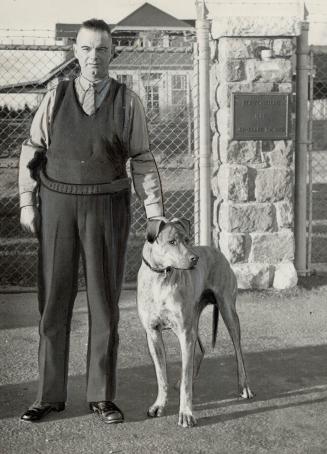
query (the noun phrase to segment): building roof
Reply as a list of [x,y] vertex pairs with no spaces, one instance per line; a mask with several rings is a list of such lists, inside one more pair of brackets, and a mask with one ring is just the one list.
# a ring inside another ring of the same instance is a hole
[[152,5],[152,4],[146,2],[129,15],[122,20],[115,26],[114,30],[119,29],[131,30],[155,28],[162,30],[189,30],[193,28],[189,23],[182,21]]
[[[192,70],[193,66],[193,57],[191,49],[186,49],[180,48],[173,51],[166,49],[157,50],[141,49],[127,50],[117,53],[114,58],[110,63],[109,70],[117,71],[130,70],[143,70],[147,72],[173,70]],[[37,80],[33,80],[4,85],[0,86],[0,93],[44,93],[48,87],[48,84],[57,79],[68,78],[79,73],[79,66],[76,58],[73,55],[71,58],[54,68],[44,76]]]
[[[159,31],[163,30],[180,31],[193,31],[195,26],[195,19],[180,20],[156,7],[149,3],[145,3],[138,8],[126,17],[116,24],[108,24],[110,27],[113,33],[123,30],[126,31],[149,30],[154,30]],[[55,33],[56,39],[62,39],[64,38],[75,39],[78,30],[81,24],[73,24],[57,23]]]
[[53,80],[60,76],[64,78],[75,72],[76,72],[77,62],[76,58],[73,57],[59,65],[54,68],[44,76],[40,79],[20,82],[11,84],[8,84],[0,86],[0,93],[35,93],[44,92],[47,88],[49,83]]
[[116,70],[145,70],[149,72],[156,71],[172,70],[176,69],[181,70],[191,70],[193,67],[193,55],[185,49],[181,48],[179,53],[178,51],[171,52],[163,50],[159,51],[155,49],[153,51],[145,49],[144,50],[124,51],[120,53],[114,58],[110,64],[109,69]]

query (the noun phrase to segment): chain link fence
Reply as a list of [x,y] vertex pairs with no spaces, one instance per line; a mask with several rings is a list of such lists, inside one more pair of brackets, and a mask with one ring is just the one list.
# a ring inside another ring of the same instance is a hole
[[309,88],[310,107],[309,110],[310,115],[309,126],[310,143],[308,160],[309,160],[308,223],[309,240],[308,247],[308,269],[315,269],[325,268],[327,263],[327,47],[324,48],[319,46],[312,48],[310,55],[311,67],[311,72]]
[[[141,98],[145,107],[152,151],[158,166],[163,188],[166,215],[169,219],[176,216],[188,218],[194,226],[194,178],[195,146],[197,129],[194,125],[194,100],[198,91],[196,74],[193,70],[193,43],[176,47],[161,47],[152,43],[148,48],[141,48],[129,46],[117,46],[110,67],[110,75],[134,90]],[[0,209],[0,287],[34,287],[36,283],[37,245],[35,239],[21,231],[19,220],[18,195],[17,181],[18,177],[18,163],[22,141],[28,137],[32,118],[47,89],[55,85],[62,79],[75,77],[79,72],[78,65],[72,54],[71,47],[66,46],[0,44],[0,172],[1,176]],[[135,281],[141,258],[141,250],[144,239],[146,220],[143,207],[133,193],[132,206],[133,223],[130,236],[125,277],[126,283]],[[79,284],[83,285],[82,277]]]

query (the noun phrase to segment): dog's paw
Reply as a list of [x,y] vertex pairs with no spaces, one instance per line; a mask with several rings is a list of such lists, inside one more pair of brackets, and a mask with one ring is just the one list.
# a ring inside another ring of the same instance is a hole
[[178,425],[182,427],[187,428],[195,426],[197,423],[196,419],[195,418],[191,412],[180,412],[179,414],[179,418]]
[[148,409],[147,413],[148,417],[149,417],[153,418],[162,416],[164,413],[165,405],[154,404]]
[[255,395],[251,390],[249,387],[250,386],[245,386],[242,390],[240,394],[240,397],[244,399],[252,399]]

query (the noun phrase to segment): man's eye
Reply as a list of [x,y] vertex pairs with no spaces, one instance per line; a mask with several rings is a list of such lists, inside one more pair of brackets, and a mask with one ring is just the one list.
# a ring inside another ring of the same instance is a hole
[[171,240],[170,239],[169,244],[174,245],[176,245],[176,240]]

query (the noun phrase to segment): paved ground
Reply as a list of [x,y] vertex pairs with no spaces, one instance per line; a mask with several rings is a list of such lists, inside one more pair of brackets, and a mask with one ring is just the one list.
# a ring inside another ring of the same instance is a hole
[[[242,327],[244,350],[252,387],[258,396],[251,402],[240,401],[236,396],[236,374],[232,345],[224,326],[220,323],[217,347],[213,352],[210,347],[211,309],[207,308],[202,317],[200,328],[207,352],[199,378],[195,386],[195,413],[199,425],[191,430],[177,427],[178,393],[171,388],[167,415],[155,420],[147,419],[146,410],[154,398],[156,391],[155,375],[147,350],[145,338],[136,313],[135,291],[125,291],[122,296],[121,309],[118,403],[125,412],[127,422],[118,426],[106,426],[88,411],[84,396],[85,384],[85,361],[87,316],[84,293],[79,294],[75,309],[72,330],[68,408],[63,413],[50,415],[43,422],[32,424],[21,422],[18,417],[34,399],[36,384],[36,360],[38,341],[37,328],[38,318],[35,294],[0,294],[0,346],[1,352],[0,423],[0,454],[59,453],[107,453],[145,454],[150,453],[226,454],[267,453],[321,454],[327,452],[327,282],[318,278],[295,290],[282,293],[268,292],[242,293],[239,298],[238,309]],[[175,382],[179,372],[179,352],[176,339],[168,332],[166,336],[170,382]]]

